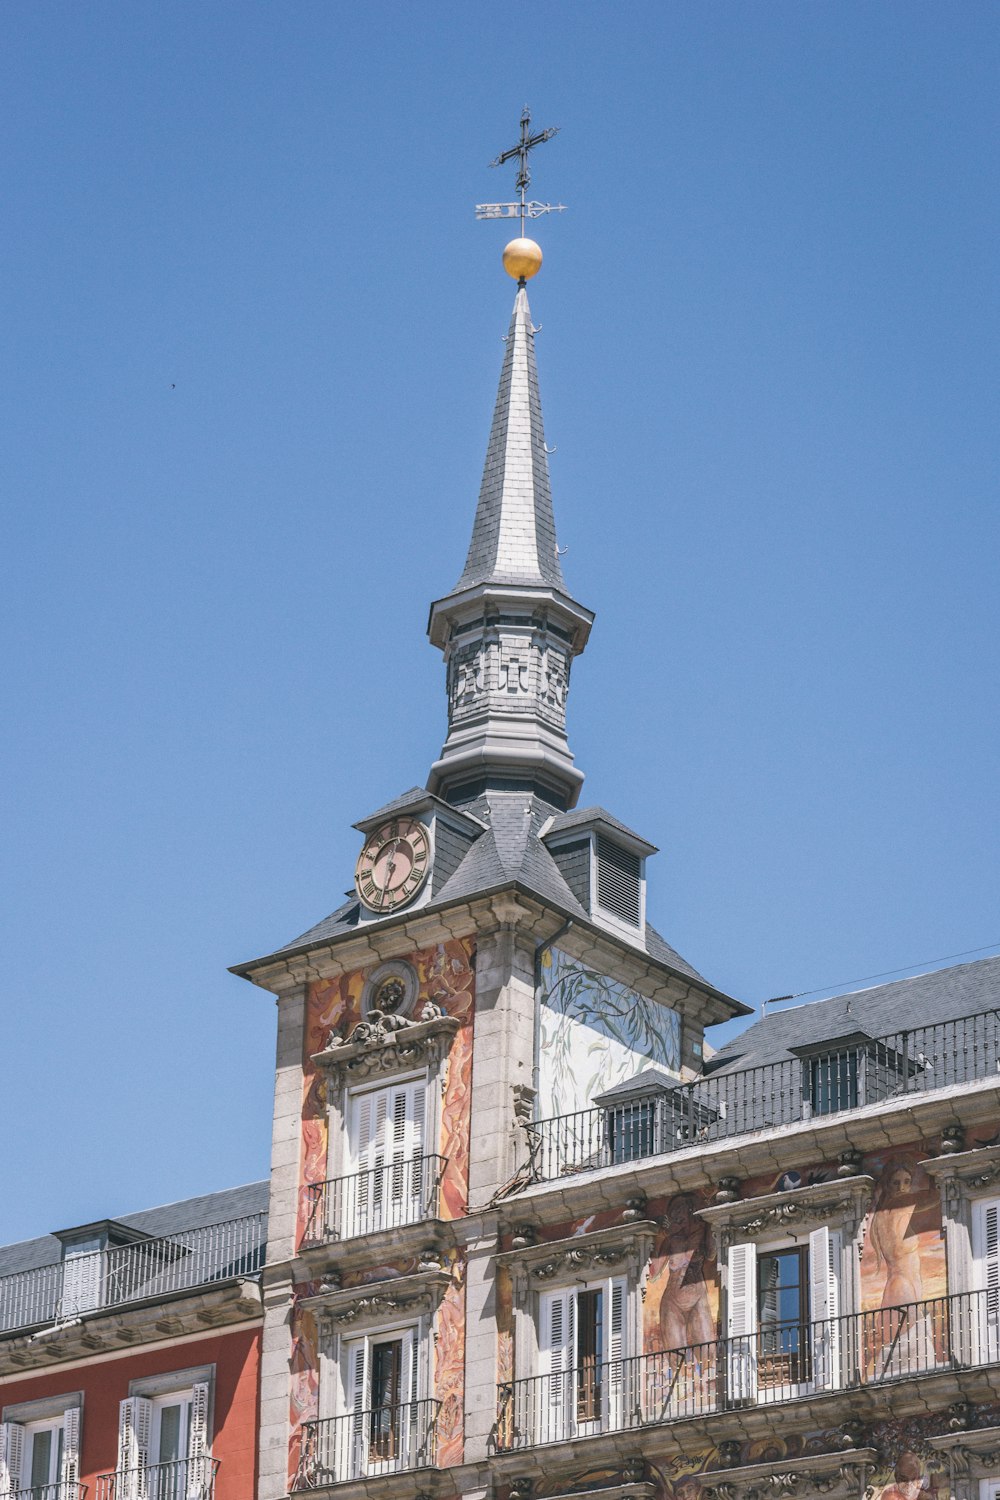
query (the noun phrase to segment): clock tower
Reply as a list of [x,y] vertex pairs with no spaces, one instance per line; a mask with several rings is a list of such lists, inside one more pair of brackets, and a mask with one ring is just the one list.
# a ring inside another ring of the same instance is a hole
[[[348,900],[296,939],[233,970],[278,998],[278,1033],[262,1374],[259,1500],[307,1490],[369,1500],[414,1500],[421,1494],[480,1500],[508,1488],[497,1461],[498,1386],[536,1358],[544,1338],[533,1280],[513,1274],[497,1245],[536,1236],[528,1194],[563,1120],[600,1133],[604,1096],[647,1099],[651,1076],[661,1089],[681,1088],[701,1071],[703,1027],[745,1012],[682,959],[646,919],[646,865],[656,847],[601,807],[579,807],[583,777],[568,746],[566,719],[572,664],[585,648],[594,616],[567,590],[557,544],[526,280],[541,264],[541,251],[522,235],[504,255],[517,284],[466,563],[454,587],[431,604],[428,635],[445,659],[447,736],[425,782],[357,820],[361,845]],[[608,1317],[639,1317],[637,1269],[607,1287]],[[620,1235],[593,1264],[618,1265]]]

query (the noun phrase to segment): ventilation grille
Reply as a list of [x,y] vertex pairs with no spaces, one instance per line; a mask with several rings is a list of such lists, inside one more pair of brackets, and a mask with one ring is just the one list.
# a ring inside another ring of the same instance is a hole
[[641,862],[640,857],[598,835],[597,842],[597,899],[599,907],[634,926],[639,927],[641,904]]

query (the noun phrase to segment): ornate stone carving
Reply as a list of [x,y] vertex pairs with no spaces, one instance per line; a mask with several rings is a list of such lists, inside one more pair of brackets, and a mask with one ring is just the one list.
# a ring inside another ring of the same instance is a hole
[[513,1111],[516,1124],[523,1127],[531,1124],[533,1119],[534,1104],[537,1091],[529,1085],[521,1084],[515,1084],[512,1088]]
[[839,1153],[836,1175],[839,1178],[849,1178],[861,1174],[863,1169],[863,1160],[862,1153],[854,1147],[849,1147]]
[[995,1426],[970,1431],[954,1430],[928,1439],[929,1446],[948,1455],[952,1481],[977,1481],[994,1476],[1000,1469],[1000,1427]]
[[946,1218],[955,1219],[961,1215],[963,1201],[980,1196],[995,1189],[1000,1183],[1000,1144],[960,1151],[943,1151],[938,1157],[925,1160],[922,1165],[930,1176],[937,1178],[940,1184]]
[[651,1221],[641,1220],[558,1241],[518,1245],[499,1255],[498,1260],[508,1265],[512,1275],[515,1301],[522,1306],[533,1289],[576,1280],[582,1275],[613,1272],[629,1275],[637,1280],[648,1261],[655,1235],[655,1226]]
[[300,1305],[314,1309],[321,1334],[327,1337],[341,1328],[376,1324],[400,1312],[431,1312],[452,1279],[438,1264],[421,1268],[416,1274],[346,1287],[335,1287],[301,1299]]
[[447,1015],[436,1002],[427,1000],[419,1007],[416,1017],[372,1011],[345,1036],[332,1032],[324,1050],[314,1055],[312,1061],[342,1082],[347,1078],[363,1078],[375,1074],[397,1072],[405,1068],[416,1068],[439,1062],[445,1054],[460,1023],[458,1019]]
[[[876,1452],[872,1449],[859,1449],[849,1453],[823,1454],[785,1461],[779,1465],[765,1463],[721,1468],[724,1476],[716,1480],[712,1472],[704,1475],[703,1494],[707,1500],[780,1500],[792,1496],[806,1497],[814,1493],[829,1497],[833,1500],[863,1500],[870,1477],[876,1467]],[[740,1444],[720,1444],[720,1462],[725,1448],[735,1447],[738,1455]]]
[[714,1202],[721,1205],[739,1201],[740,1191],[742,1183],[740,1178],[733,1176],[725,1176],[720,1179],[714,1196]]
[[827,1224],[841,1228],[848,1238],[854,1235],[867,1209],[874,1183],[869,1175],[820,1183],[765,1195],[755,1200],[713,1205],[696,1212],[711,1224],[718,1238],[720,1251],[724,1253],[732,1243],[746,1242],[777,1234],[794,1233]]
[[523,1250],[535,1245],[537,1241],[537,1231],[533,1225],[521,1225],[514,1228],[511,1244],[512,1250]]
[[941,1155],[953,1155],[964,1151],[964,1129],[960,1123],[954,1123],[943,1128],[939,1150]]
[[529,665],[529,644],[520,637],[500,637],[499,689],[502,693],[514,695],[527,695],[529,691],[528,673]]
[[509,1500],[530,1500],[533,1492],[533,1482],[528,1476],[516,1476],[509,1481]]
[[624,1223],[632,1224],[641,1222],[647,1218],[647,1199],[643,1193],[626,1200],[626,1206],[622,1213],[622,1219]]
[[565,708],[568,690],[569,666],[567,653],[550,645],[545,651],[544,664],[544,678],[543,701],[561,713]]

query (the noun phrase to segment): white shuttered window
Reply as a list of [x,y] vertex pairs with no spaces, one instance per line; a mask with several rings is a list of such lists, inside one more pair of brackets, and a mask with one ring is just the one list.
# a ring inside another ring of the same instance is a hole
[[541,1377],[534,1404],[534,1420],[539,1442],[557,1441],[577,1435],[620,1427],[624,1421],[626,1370],[628,1351],[627,1290],[624,1278],[612,1278],[589,1286],[558,1289],[539,1296],[539,1373]]
[[368,1234],[380,1229],[418,1221],[424,1214],[425,1188],[423,1166],[426,1101],[426,1080],[418,1079],[352,1095],[349,1118],[349,1179],[343,1209],[345,1237]]
[[975,1299],[978,1306],[978,1363],[992,1363],[1000,1359],[1000,1198],[975,1201],[973,1215],[973,1260],[975,1289],[982,1294]]

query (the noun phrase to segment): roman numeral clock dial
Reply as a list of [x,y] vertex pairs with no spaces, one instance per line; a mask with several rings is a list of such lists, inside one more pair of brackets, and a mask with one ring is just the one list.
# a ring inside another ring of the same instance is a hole
[[414,819],[400,818],[388,821],[371,834],[364,845],[356,866],[355,885],[359,897],[368,909],[377,913],[388,913],[408,904],[420,891],[430,870],[430,841],[427,829]]

